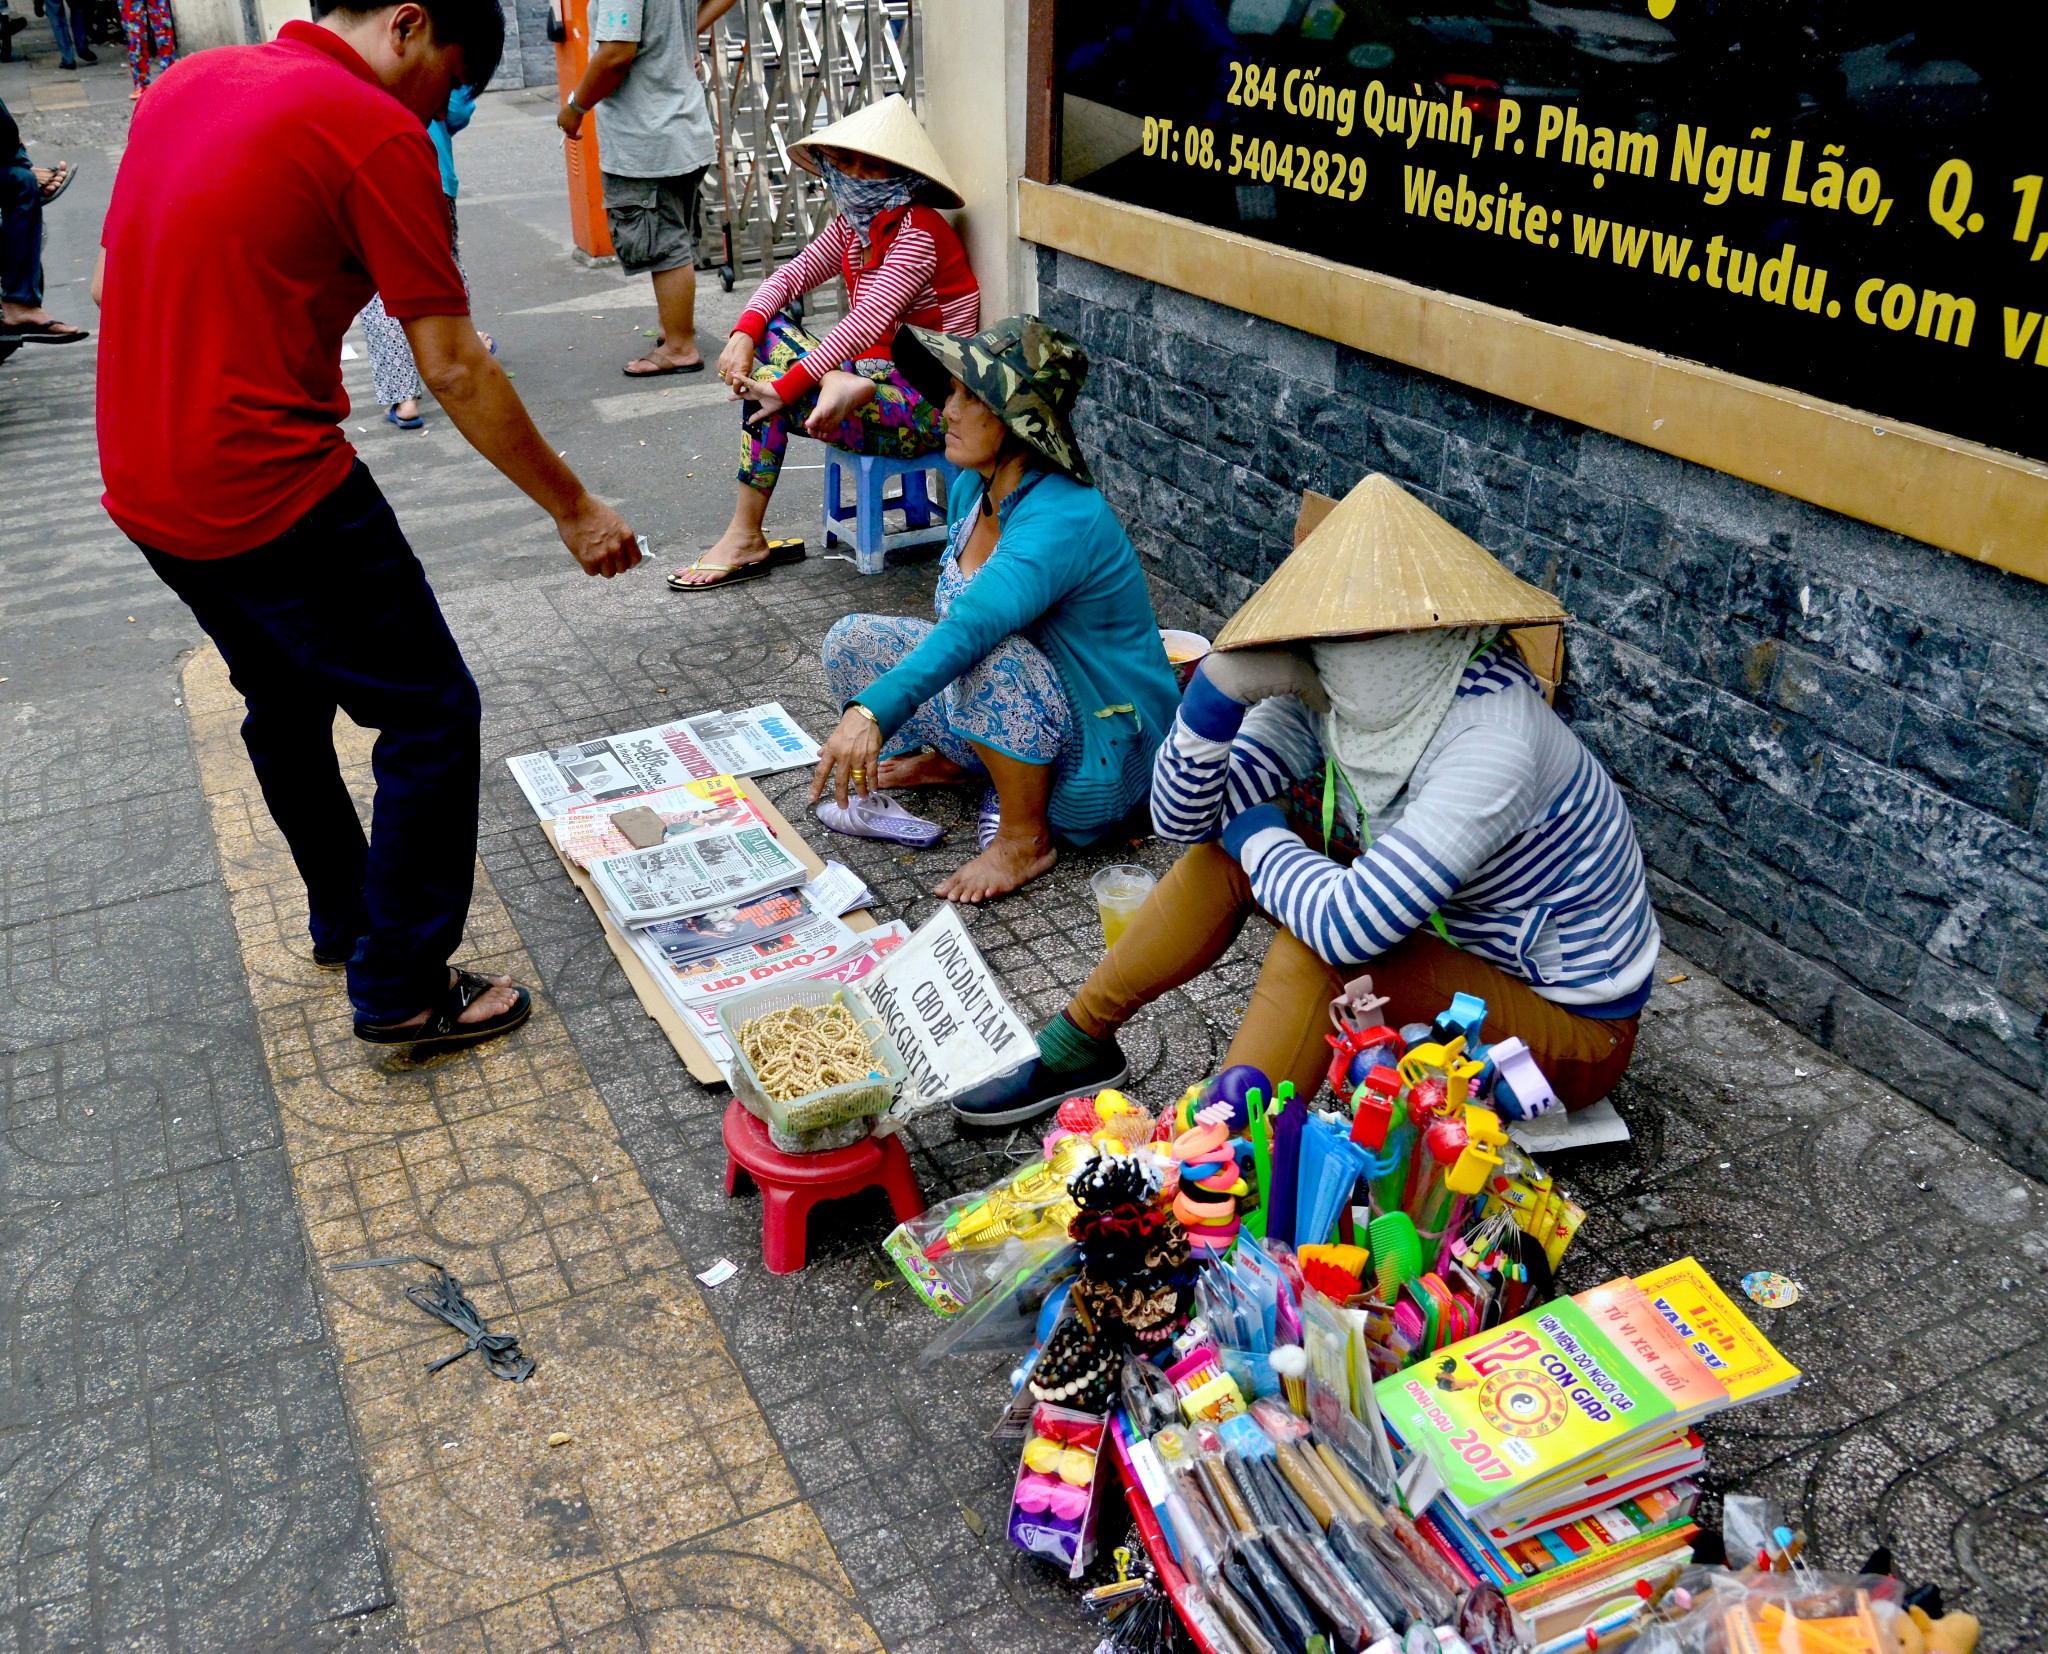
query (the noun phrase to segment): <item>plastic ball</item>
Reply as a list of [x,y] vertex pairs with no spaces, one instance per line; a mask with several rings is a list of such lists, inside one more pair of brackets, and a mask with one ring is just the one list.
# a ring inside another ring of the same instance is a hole
[[1229,1130],[1236,1132],[1245,1129],[1249,1122],[1248,1094],[1253,1090],[1258,1090],[1263,1102],[1270,1102],[1273,1094],[1273,1084],[1263,1072],[1249,1065],[1237,1064],[1223,1070],[1208,1089],[1207,1101],[1227,1103],[1230,1108]]
[[1042,1306],[1036,1323],[1034,1341],[1042,1346],[1053,1330],[1065,1308],[1071,1292],[1072,1280],[1061,1284],[1049,1293]]
[[1074,1097],[1061,1102],[1056,1115],[1057,1124],[1066,1131],[1086,1135],[1098,1129],[1102,1122],[1095,1099],[1085,1097]]

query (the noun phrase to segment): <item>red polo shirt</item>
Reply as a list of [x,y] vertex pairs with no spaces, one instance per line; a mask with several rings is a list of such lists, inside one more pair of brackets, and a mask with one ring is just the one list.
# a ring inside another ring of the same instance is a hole
[[201,559],[233,555],[277,537],[348,475],[355,451],[337,426],[350,410],[339,367],[344,332],[374,292],[395,319],[468,314],[434,150],[421,121],[379,85],[365,61],[329,29],[292,20],[269,45],[210,49],[176,63],[137,106],[102,235],[106,263],[98,356],[97,428],[107,511],[129,537],[166,553]]

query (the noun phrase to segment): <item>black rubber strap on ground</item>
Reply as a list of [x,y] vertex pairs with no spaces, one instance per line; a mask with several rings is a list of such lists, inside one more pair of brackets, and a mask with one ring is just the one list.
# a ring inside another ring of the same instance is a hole
[[500,1380],[522,1382],[534,1372],[535,1360],[519,1351],[517,1335],[490,1332],[475,1306],[462,1290],[461,1283],[438,1262],[418,1256],[406,1255],[329,1264],[330,1272],[417,1263],[436,1272],[433,1282],[404,1286],[404,1294],[412,1303],[450,1325],[467,1339],[464,1348],[426,1366],[431,1374],[473,1352],[481,1354],[490,1372]]

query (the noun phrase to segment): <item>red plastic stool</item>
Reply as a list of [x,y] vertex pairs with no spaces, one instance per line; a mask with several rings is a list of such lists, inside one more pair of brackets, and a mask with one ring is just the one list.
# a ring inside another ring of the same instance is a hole
[[727,1153],[725,1191],[729,1197],[739,1191],[743,1179],[758,1184],[764,1197],[763,1256],[768,1271],[779,1274],[801,1271],[806,1261],[807,1218],[815,1203],[880,1187],[885,1191],[899,1222],[921,1215],[926,1206],[899,1134],[868,1138],[850,1147],[809,1155],[788,1155],[773,1147],[764,1124],[734,1098],[724,1116],[722,1134]]

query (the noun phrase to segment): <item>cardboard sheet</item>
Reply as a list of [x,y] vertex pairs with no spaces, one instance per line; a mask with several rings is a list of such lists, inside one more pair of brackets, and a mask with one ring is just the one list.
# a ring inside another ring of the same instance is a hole
[[[724,1078],[713,1059],[663,992],[653,974],[608,916],[604,901],[587,872],[561,853],[552,821],[542,821],[542,827],[566,870],[597,916],[607,942],[648,1015],[658,1023],[693,1077],[705,1084],[724,1084]],[[824,871],[824,861],[749,778],[739,778],[738,787],[787,850],[814,876]],[[843,922],[856,933],[874,929],[878,923],[867,909],[844,913]]]

